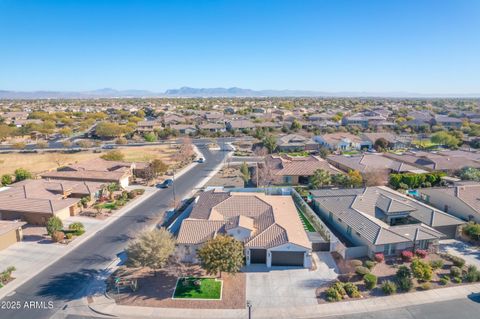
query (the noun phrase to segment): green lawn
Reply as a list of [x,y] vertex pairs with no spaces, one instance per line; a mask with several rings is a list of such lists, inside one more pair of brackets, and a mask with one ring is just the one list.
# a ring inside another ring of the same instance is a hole
[[102,207],[105,209],[116,209],[117,207],[116,203],[114,202],[107,202],[103,204],[102,203]]
[[302,212],[298,209],[297,209],[299,216],[303,224],[306,231],[310,232],[314,232],[316,231],[312,224],[310,222]]
[[[221,299],[222,287],[222,281],[211,278],[182,278],[178,280],[174,293],[173,298],[194,299]],[[197,279],[202,283],[198,286],[195,286],[194,283]]]

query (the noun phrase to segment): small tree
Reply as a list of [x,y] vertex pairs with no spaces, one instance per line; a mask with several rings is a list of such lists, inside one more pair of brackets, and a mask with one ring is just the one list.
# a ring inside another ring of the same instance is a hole
[[154,176],[157,176],[165,173],[168,169],[168,165],[163,162],[162,160],[158,159],[154,159],[151,163],[150,165],[153,173],[154,173]]
[[248,183],[248,182],[250,179],[250,173],[249,168],[246,162],[243,162],[240,169],[241,177],[244,182],[244,184]]
[[4,174],[3,176],[2,174],[1,180],[1,184],[2,186],[6,186],[11,184],[13,182],[12,177],[10,174]]
[[32,174],[28,171],[27,170],[22,168],[17,168],[14,173],[16,182],[32,178]]
[[234,238],[229,236],[218,235],[217,237],[208,241],[199,249],[197,254],[201,264],[202,268],[204,268],[209,275],[215,274],[221,276],[221,272],[234,273],[238,272],[243,265],[244,255],[243,244]]
[[63,223],[60,218],[56,216],[53,216],[48,219],[46,227],[48,235],[52,236],[55,233],[53,232],[61,231],[63,228]]
[[312,189],[317,189],[327,185],[331,185],[331,176],[329,172],[325,170],[321,169],[319,169],[314,172],[314,175],[310,177],[310,185]]
[[121,151],[117,150],[112,150],[114,151],[110,151],[102,155],[101,158],[108,161],[123,161],[125,157],[123,153]]
[[157,135],[155,133],[151,132],[144,134],[144,138],[146,142],[153,142],[157,141]]
[[417,258],[415,258],[410,265],[413,276],[419,280],[426,281],[430,281],[432,278],[433,272],[432,267],[428,263],[421,260]]
[[262,140],[264,147],[266,147],[268,151],[270,154],[274,152],[277,146],[277,143],[275,138],[273,135],[269,134],[270,135],[265,136],[263,140]]
[[359,171],[355,170],[350,170],[348,173],[349,182],[349,186],[355,187],[359,187],[362,185],[363,181],[363,180],[362,176]]
[[383,151],[387,149],[389,145],[388,141],[384,138],[380,138],[375,141],[374,146],[375,150],[379,151]]
[[156,277],[156,270],[163,268],[166,264],[170,257],[174,253],[175,247],[175,241],[171,233],[164,228],[146,231],[141,232],[137,239],[131,242],[126,249],[127,258],[126,265],[130,267],[147,267],[152,268]]

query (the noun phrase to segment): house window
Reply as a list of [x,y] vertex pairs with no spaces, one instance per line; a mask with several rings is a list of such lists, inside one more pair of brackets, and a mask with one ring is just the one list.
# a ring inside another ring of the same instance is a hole
[[391,255],[395,253],[396,247],[394,244],[388,244],[384,245],[384,254],[387,255]]
[[333,220],[333,216],[332,212],[329,212],[329,220],[332,221]]
[[447,206],[449,205],[444,205],[444,211],[447,212],[448,212],[449,207]]
[[292,177],[290,176],[284,176],[284,183],[287,184],[291,184],[292,182]]
[[350,236],[351,236],[351,234],[352,230],[350,226],[347,226],[347,235]]

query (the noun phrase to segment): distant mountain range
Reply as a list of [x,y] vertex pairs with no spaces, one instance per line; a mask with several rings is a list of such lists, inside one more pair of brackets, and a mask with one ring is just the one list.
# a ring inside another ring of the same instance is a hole
[[107,88],[90,91],[16,91],[0,90],[0,99],[76,99],[99,98],[142,98],[165,97],[367,97],[418,98],[447,97],[472,98],[480,97],[480,94],[423,94],[404,92],[328,92],[301,90],[256,90],[239,88],[235,87],[229,88],[199,88],[184,87],[177,89],[169,89],[162,93],[145,90],[118,90]]

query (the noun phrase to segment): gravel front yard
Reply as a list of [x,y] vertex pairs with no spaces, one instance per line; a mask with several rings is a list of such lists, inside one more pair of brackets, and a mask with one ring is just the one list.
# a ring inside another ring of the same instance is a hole
[[[125,291],[119,294],[113,293],[110,294],[118,304],[124,305],[148,307],[185,308],[212,309],[240,309],[245,308],[246,302],[246,285],[245,274],[241,273],[231,276],[226,274],[222,274],[223,287],[221,300],[206,300],[172,299],[178,277],[167,270],[162,270],[157,272],[157,277],[152,272],[144,271],[140,272],[135,275],[138,280],[138,288],[137,292]],[[181,277],[189,276],[198,277],[208,277],[199,266],[189,266]]]

